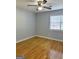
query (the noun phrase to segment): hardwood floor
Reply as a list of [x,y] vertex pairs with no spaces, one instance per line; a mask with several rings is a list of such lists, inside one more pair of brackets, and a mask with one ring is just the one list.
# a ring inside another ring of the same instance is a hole
[[[34,37],[28,40],[23,41],[16,44],[16,56],[22,56],[26,59],[51,59],[50,56],[50,54],[49,54],[51,50],[54,51],[58,52],[59,53],[63,53],[63,42],[56,41],[54,40],[50,40],[43,38],[38,37]],[[56,57],[55,59],[57,59]],[[53,59],[53,58],[52,57],[52,59]]]

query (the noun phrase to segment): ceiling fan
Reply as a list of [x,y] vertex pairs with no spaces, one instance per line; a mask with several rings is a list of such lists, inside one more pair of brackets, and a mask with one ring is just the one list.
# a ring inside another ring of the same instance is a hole
[[28,4],[27,6],[37,6],[37,10],[36,8],[37,12],[38,10],[42,10],[44,8],[51,10],[51,6],[47,7],[49,6],[44,6],[47,2],[47,0],[37,0],[37,4],[35,5]]

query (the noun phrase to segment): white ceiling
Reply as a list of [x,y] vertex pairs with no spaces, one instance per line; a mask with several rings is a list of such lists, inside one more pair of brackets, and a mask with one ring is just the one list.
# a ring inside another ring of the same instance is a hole
[[[36,11],[36,7],[34,6],[30,6],[30,7],[26,5],[31,4],[36,4],[36,1],[38,0],[16,0],[16,6],[17,8],[21,8],[27,10],[35,12],[39,12],[50,11],[59,9],[63,9],[63,0],[47,0],[46,6],[47,5],[48,6],[52,6],[52,10],[50,10],[44,9],[40,11]],[[31,2],[33,3],[30,3]]]

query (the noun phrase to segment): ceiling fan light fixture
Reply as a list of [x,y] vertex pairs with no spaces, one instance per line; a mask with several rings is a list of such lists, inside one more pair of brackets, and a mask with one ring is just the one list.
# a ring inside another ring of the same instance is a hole
[[41,6],[37,8],[39,9],[37,10],[42,10],[44,8]]

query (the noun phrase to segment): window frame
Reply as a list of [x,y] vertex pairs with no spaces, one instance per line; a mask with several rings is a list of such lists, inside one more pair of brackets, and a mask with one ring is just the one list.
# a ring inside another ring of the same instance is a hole
[[[59,31],[63,32],[63,30],[61,30],[61,20],[60,23],[60,29],[52,29],[50,28],[51,24],[50,25],[51,21],[50,23],[51,19],[51,16],[62,16],[63,19],[63,15],[50,15],[49,27],[49,29],[55,31]],[[63,24],[63,21],[62,22]]]

